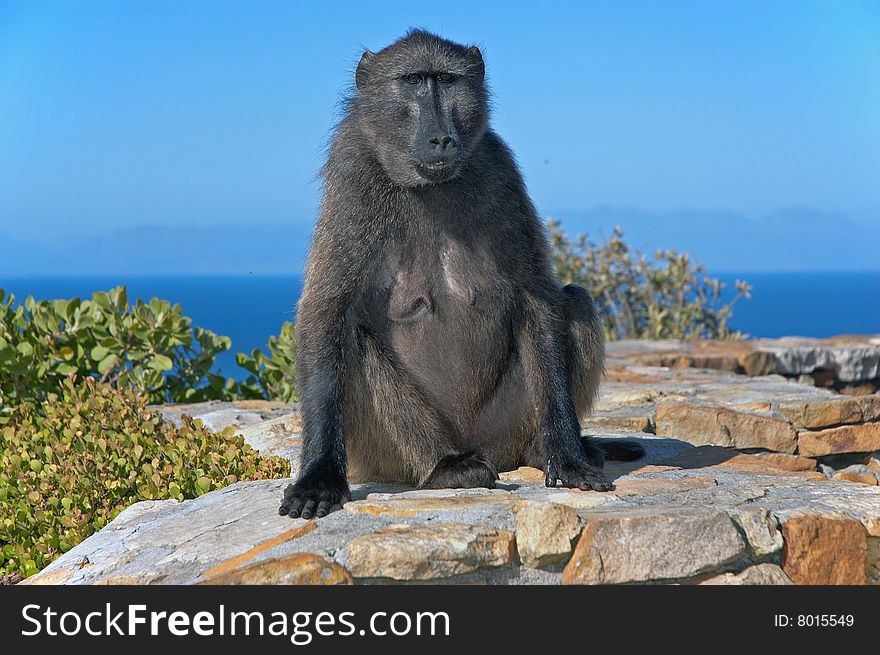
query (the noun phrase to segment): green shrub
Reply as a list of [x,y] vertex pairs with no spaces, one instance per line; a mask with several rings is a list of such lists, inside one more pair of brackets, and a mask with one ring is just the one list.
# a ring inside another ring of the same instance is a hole
[[36,301],[31,297],[18,304],[0,288],[0,409],[25,401],[38,402],[66,376],[91,377],[116,387],[131,386],[147,396],[151,402],[192,402],[236,397],[235,382],[209,372],[217,354],[230,348],[230,339],[198,327],[192,328],[190,319],[182,315],[181,307],[155,298],[147,302],[138,299],[132,307],[127,300],[125,287],[117,287],[108,292],[95,292],[90,299]]
[[185,416],[182,427],[176,428],[145,408],[147,401],[128,385],[115,388],[87,377],[75,384],[71,376],[61,382],[58,394],[50,393],[40,407],[31,403],[18,403],[0,432],[0,576],[17,572],[29,576],[115,518],[125,508],[139,500],[192,498],[239,481],[287,477],[290,471],[288,461],[278,457],[261,457],[230,428],[215,434]]
[[216,356],[231,347],[230,339],[199,327],[193,327],[178,305],[155,298],[147,302],[138,299],[132,307],[127,300],[126,288],[122,285],[107,292],[95,292],[90,299],[36,301],[30,296],[22,304],[0,289],[0,424],[11,407],[20,402],[39,402],[67,376],[90,377],[115,387],[131,386],[147,396],[151,403],[178,402],[198,402],[207,400],[264,399],[292,402],[298,399],[294,376],[296,348],[293,323],[283,322],[279,335],[268,338],[268,355],[255,348],[249,356],[238,352],[236,362],[250,374],[243,383],[211,372]]
[[284,321],[279,336],[269,338],[268,344],[269,356],[258,349],[253,349],[251,358],[241,352],[236,355],[237,364],[252,374],[239,388],[241,395],[250,398],[263,398],[291,402],[298,400],[294,372],[296,351],[294,324]]
[[745,281],[736,280],[737,295],[727,303],[721,303],[722,282],[709,276],[702,264],[693,262],[688,255],[671,250],[658,250],[652,258],[631,250],[624,240],[619,226],[604,243],[596,245],[582,234],[573,240],[561,230],[559,222],[549,221],[552,254],[557,274],[564,284],[574,283],[583,286],[590,292],[604,320],[606,337],[610,339],[639,338],[657,339],[694,337],[715,339],[738,338],[740,334],[731,330],[728,324],[734,304],[742,298],[750,298],[751,288]]

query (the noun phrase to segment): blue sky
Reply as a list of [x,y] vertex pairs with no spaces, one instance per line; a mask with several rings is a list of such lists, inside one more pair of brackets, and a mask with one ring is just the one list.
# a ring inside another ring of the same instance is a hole
[[139,226],[308,225],[313,221],[320,189],[315,177],[344,90],[363,47],[377,50],[414,25],[482,47],[494,96],[493,124],[516,152],[540,212],[581,217],[585,229],[597,207],[627,208],[651,217],[710,210],[756,223],[771,221],[776,212],[804,208],[834,229],[839,221],[880,231],[880,2],[864,2],[511,2],[135,2],[50,2],[0,2],[0,234],[19,241],[62,239],[74,233],[100,235]]

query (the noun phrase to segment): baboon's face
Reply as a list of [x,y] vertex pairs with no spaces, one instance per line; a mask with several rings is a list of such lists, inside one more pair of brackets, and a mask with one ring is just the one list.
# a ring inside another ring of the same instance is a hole
[[478,48],[449,47],[432,44],[430,48],[425,46],[404,48],[397,52],[366,53],[357,72],[358,94],[356,101],[359,106],[363,132],[382,167],[395,183],[405,186],[417,186],[442,183],[455,178],[486,129],[488,117],[487,94],[483,77],[483,62]]

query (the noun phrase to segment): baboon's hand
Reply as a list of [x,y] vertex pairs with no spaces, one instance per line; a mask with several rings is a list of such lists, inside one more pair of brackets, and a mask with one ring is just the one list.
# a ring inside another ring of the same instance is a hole
[[279,512],[282,516],[286,515],[295,518],[301,517],[307,519],[314,517],[320,518],[334,511],[341,509],[344,503],[350,500],[350,491],[346,480],[329,480],[313,479],[306,477],[298,480],[286,488]]
[[564,487],[586,490],[607,491],[613,490],[613,485],[604,475],[601,469],[583,461],[579,461],[575,458],[567,458],[555,456],[550,456],[547,461],[545,469],[545,486],[554,488],[559,480]]

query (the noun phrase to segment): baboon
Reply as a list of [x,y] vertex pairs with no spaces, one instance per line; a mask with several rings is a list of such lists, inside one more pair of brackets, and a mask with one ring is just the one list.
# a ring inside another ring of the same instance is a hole
[[634,459],[644,454],[637,442],[582,438],[578,418],[590,410],[604,369],[604,339],[596,309],[584,288],[560,285],[552,269],[546,236],[510,149],[489,126],[489,103],[481,52],[418,29],[376,53],[365,51],[356,69],[355,86],[323,167],[323,200],[308,257],[296,322],[297,372],[303,420],[303,451],[297,480],[286,488],[279,513],[293,517],[324,516],[350,499],[348,480],[404,481],[425,488],[494,486],[498,471],[528,465],[543,469],[547,485],[606,491],[613,487],[601,471],[605,458]]

